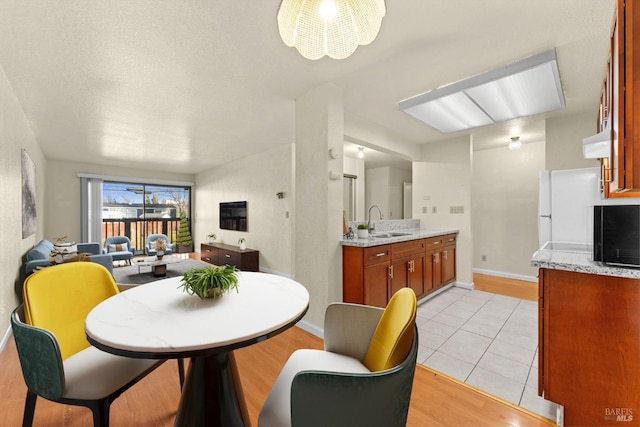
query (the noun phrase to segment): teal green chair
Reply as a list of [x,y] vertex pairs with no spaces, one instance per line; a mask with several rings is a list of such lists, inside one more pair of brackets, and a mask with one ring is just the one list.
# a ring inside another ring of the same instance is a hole
[[361,427],[379,426],[392,427],[406,426],[418,350],[418,332],[415,324],[416,302],[415,293],[409,288],[403,288],[394,295],[385,310],[375,307],[341,303],[330,304],[325,315],[324,350],[297,350],[289,358],[278,377],[259,414],[258,427]]
[[109,409],[112,402],[125,391],[165,361],[158,360],[137,359],[114,355],[97,349],[88,343],[84,329],[84,321],[89,311],[106,298],[119,292],[109,271],[101,265],[88,262],[75,262],[48,268],[30,275],[24,282],[23,293],[24,304],[15,309],[11,315],[11,323],[23,376],[28,389],[23,418],[23,426],[28,427],[32,426],[37,397],[65,404],[89,407],[93,413],[94,426],[105,427],[109,425]]

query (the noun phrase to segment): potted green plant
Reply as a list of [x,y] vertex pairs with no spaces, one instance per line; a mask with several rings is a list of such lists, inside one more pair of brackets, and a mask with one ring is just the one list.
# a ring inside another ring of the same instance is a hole
[[358,224],[357,228],[357,232],[358,238],[364,238],[362,239],[368,238],[368,225],[366,224]]
[[180,218],[180,223],[176,239],[177,253],[188,253],[193,252],[193,241],[190,233],[188,220],[185,212],[182,212]]
[[208,234],[207,237],[207,243],[212,244],[210,243],[214,243],[217,237],[215,233],[211,232],[213,233]]
[[238,291],[238,270],[233,266],[225,265],[224,266],[197,268],[192,269],[184,274],[181,280],[179,288],[181,288],[190,295],[196,295],[201,298],[218,298],[233,290]]
[[240,238],[238,241],[239,246],[241,250],[245,250],[246,249],[246,245],[245,240],[244,238]]

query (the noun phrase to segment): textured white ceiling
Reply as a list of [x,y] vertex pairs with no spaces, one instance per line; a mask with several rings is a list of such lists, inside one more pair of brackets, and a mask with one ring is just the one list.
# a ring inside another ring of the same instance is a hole
[[[446,138],[398,110],[400,100],[556,47],[567,106],[558,112],[517,122],[523,135],[529,127],[540,129],[541,118],[590,110],[595,113],[607,55],[615,0],[461,0],[451,1],[417,0],[387,1],[387,12],[378,38],[369,46],[360,47],[349,59],[308,61],[281,42],[276,26],[277,0],[243,1],[108,0],[103,2],[82,0],[1,0],[0,5],[0,62],[47,157],[58,159],[194,173],[275,145],[294,143],[294,105],[296,97],[320,83],[332,82],[344,89],[346,114],[385,128],[400,141],[421,144]],[[473,132],[476,146],[508,140],[510,123]]]

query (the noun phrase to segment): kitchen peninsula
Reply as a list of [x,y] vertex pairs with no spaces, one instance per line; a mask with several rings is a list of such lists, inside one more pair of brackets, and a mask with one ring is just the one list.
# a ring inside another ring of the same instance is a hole
[[533,255],[532,265],[539,268],[539,373],[538,393],[547,399],[564,406],[564,426],[577,426],[639,425],[640,413],[640,269],[606,265],[593,260],[591,247],[586,245],[553,244],[547,245]]
[[457,229],[419,229],[419,220],[403,220],[399,221],[376,221],[376,232],[366,239],[346,239],[342,240],[343,252],[343,302],[371,305],[385,307],[390,297],[401,287],[411,287],[415,292],[417,297],[421,298],[433,293],[454,282],[456,277],[456,249]]

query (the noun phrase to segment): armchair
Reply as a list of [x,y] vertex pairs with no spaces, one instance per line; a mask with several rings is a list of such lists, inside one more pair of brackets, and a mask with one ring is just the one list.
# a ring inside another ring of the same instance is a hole
[[94,263],[81,262],[61,265],[30,276],[26,279],[23,289],[24,304],[15,309],[11,316],[11,322],[23,375],[28,388],[22,426],[32,426],[37,396],[56,402],[87,407],[93,411],[94,426],[109,426],[109,405],[121,394],[165,361],[137,359],[113,355],[99,350],[89,345],[84,330],[84,320],[91,309],[103,300],[119,292],[111,275],[104,267]]
[[172,254],[173,250],[173,245],[167,236],[163,234],[150,234],[146,239],[145,249],[145,253],[149,256],[154,256],[158,253],[155,248],[155,241],[158,239],[164,239],[166,242],[166,248],[163,254],[168,255]]
[[325,317],[325,350],[298,350],[294,352],[284,366],[263,406],[258,419],[258,427],[291,426],[313,427],[318,426],[405,426],[408,412],[418,349],[418,335],[415,323],[416,299],[414,292],[409,288],[403,288],[394,295],[385,310],[368,306],[340,303],[331,304],[327,309]]
[[131,264],[131,260],[135,253],[135,251],[129,238],[125,236],[113,236],[106,239],[104,243],[104,253],[108,254],[112,256],[114,261],[124,260],[129,264]]

